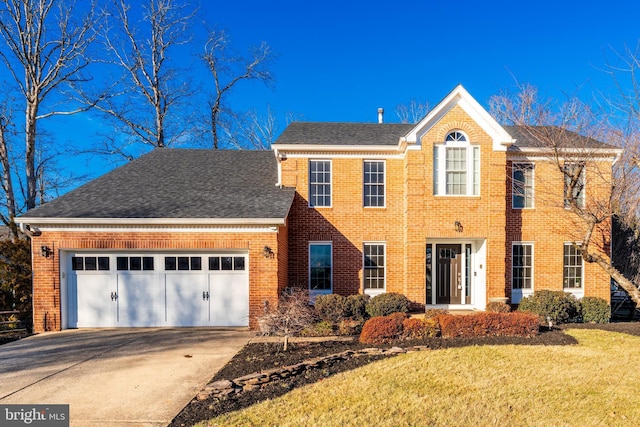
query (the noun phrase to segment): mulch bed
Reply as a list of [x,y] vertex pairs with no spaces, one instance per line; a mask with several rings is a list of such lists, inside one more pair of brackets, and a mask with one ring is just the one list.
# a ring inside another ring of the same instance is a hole
[[[334,374],[354,369],[389,356],[385,355],[369,355],[349,359],[317,370],[308,371],[304,374],[264,385],[258,389],[251,391],[246,391],[219,401],[212,399],[191,402],[172,421],[170,427],[191,426],[200,421],[207,420],[228,412],[239,410],[264,400],[275,398],[285,394],[295,388],[319,381]],[[346,350],[357,350],[373,346],[360,344],[357,340],[349,341],[299,342],[290,343],[287,352],[282,351],[282,344],[273,342],[248,344],[224,367],[210,381],[215,381],[224,379],[229,380],[253,373],[274,368],[296,364],[314,358],[339,353]],[[384,346],[386,348],[396,345],[406,348],[419,345],[428,347],[433,350],[447,348],[481,345],[574,345],[578,342],[572,337],[565,334],[561,328],[554,328],[542,332],[534,338],[506,337],[497,337],[454,339],[435,338],[416,341],[403,341]],[[581,325],[578,327],[592,327],[640,335],[640,323],[615,323],[604,325]]]

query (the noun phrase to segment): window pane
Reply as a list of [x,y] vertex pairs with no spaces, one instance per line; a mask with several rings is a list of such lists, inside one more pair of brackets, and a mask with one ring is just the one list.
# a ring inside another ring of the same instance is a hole
[[154,270],[154,258],[152,257],[143,257],[143,270]]
[[200,270],[202,269],[201,262],[201,257],[191,257],[190,260],[190,264],[191,270]]
[[445,166],[446,170],[446,194],[451,195],[463,195],[467,193],[466,185],[467,183],[467,149],[460,147],[448,147],[446,150]]
[[77,271],[84,270],[84,261],[83,257],[72,257],[72,270]]
[[165,257],[165,270],[171,271],[176,270],[177,266],[176,257]]
[[98,270],[97,269],[97,262],[96,257],[85,257],[85,270],[92,271]]
[[130,257],[130,270],[138,271],[142,270],[142,258],[140,257]]
[[564,259],[563,278],[564,288],[582,288],[583,260],[579,250],[571,244],[564,244]]
[[385,203],[385,188],[384,184],[385,180],[384,175],[384,161],[364,161],[364,207],[382,207]]
[[233,270],[233,257],[221,257],[222,266],[222,270],[226,270],[224,271],[230,270],[228,271]]
[[220,257],[209,257],[209,270],[213,270],[216,271],[220,270]]
[[331,244],[312,244],[310,247],[310,290],[331,290]]
[[385,289],[385,246],[381,244],[365,244],[363,249],[364,255],[364,289]]
[[189,258],[190,257],[178,257],[178,270],[189,270],[190,265]]
[[331,206],[331,162],[327,160],[322,161],[312,160],[309,163],[309,200],[310,206]]
[[128,257],[117,257],[117,270],[128,270],[129,268],[128,264],[129,260]]
[[531,244],[514,244],[512,247],[512,289],[531,289],[532,279],[533,253]]
[[98,270],[109,270],[110,268],[110,258],[108,257],[98,257]]
[[245,270],[245,258],[243,257],[234,257],[234,270],[238,271]]

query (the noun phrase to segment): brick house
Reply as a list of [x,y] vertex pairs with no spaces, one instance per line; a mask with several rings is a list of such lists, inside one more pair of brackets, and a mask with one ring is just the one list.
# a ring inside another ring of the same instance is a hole
[[[519,127],[502,127],[459,85],[417,124],[351,123],[291,123],[268,151],[157,150],[20,217],[22,228],[33,235],[34,285],[34,323],[36,331],[89,326],[148,326],[253,325],[265,306],[276,303],[279,293],[287,286],[309,287],[312,296],[330,293],[343,294],[397,292],[405,294],[418,310],[430,307],[483,310],[491,299],[516,303],[536,289],[565,290],[579,296],[598,296],[609,300],[609,278],[598,266],[584,263],[571,242],[580,238],[580,225],[564,207],[564,178],[541,144]],[[609,145],[573,134],[590,155],[578,197],[607,197],[611,167],[620,152]],[[594,242],[606,250],[609,224]]]

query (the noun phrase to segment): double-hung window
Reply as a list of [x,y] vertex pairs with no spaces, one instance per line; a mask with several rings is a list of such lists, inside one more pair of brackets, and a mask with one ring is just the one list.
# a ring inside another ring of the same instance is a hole
[[309,244],[309,285],[311,293],[331,293],[332,287],[332,244],[329,242],[316,242]]
[[365,160],[363,164],[363,179],[364,187],[363,189],[364,207],[385,207],[385,161],[375,161]]
[[575,204],[576,206],[581,208],[585,206],[585,163],[565,163],[563,167],[564,181],[564,204],[565,208],[571,208]]
[[309,160],[309,205],[312,207],[331,207],[331,160]]
[[534,179],[534,165],[531,163],[513,163],[512,168],[512,207],[515,209],[533,208],[534,196],[534,191],[533,187]]
[[365,243],[363,249],[364,263],[363,267],[364,285],[364,290],[378,290],[383,291],[385,288],[385,245],[381,243]]
[[512,248],[512,289],[522,289],[531,290],[533,287],[533,244],[527,243],[513,243]]
[[480,147],[469,143],[467,136],[459,131],[453,131],[446,136],[444,144],[435,144],[434,149],[433,163],[434,179],[434,195],[471,196],[478,196],[480,192]]
[[571,243],[564,243],[563,281],[564,288],[570,290],[580,289],[583,288],[583,259],[579,250]]

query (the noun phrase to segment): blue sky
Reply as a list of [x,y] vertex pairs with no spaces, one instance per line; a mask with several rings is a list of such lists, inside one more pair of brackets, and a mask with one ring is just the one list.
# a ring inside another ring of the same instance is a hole
[[[489,98],[503,90],[514,90],[514,79],[538,87],[542,96],[562,100],[565,95],[578,93],[583,97],[614,91],[613,80],[604,72],[606,55],[615,60],[613,49],[620,51],[627,46],[635,47],[640,37],[639,27],[633,23],[640,15],[640,2],[613,0],[607,2],[583,1],[425,1],[394,2],[375,0],[360,2],[325,0],[321,2],[288,1],[201,1],[198,20],[229,32],[236,50],[240,52],[265,40],[277,54],[270,68],[276,79],[272,88],[256,82],[244,82],[233,91],[228,101],[237,110],[255,109],[264,115],[268,105],[279,119],[279,131],[284,130],[286,117],[290,115],[301,121],[376,122],[378,106],[385,108],[385,122],[399,122],[395,111],[398,105],[407,104],[413,99],[434,106],[458,84],[462,85],[487,109]],[[103,126],[94,114],[54,119],[42,126],[56,144],[89,147],[100,140],[95,131]],[[76,171],[86,169],[88,178],[102,174],[123,161],[102,163],[93,157],[80,165],[77,158],[62,161]],[[206,71],[193,55],[176,56],[195,80],[206,78]],[[204,35],[203,24],[195,22],[191,34],[195,42]]]
[[514,87],[514,79],[536,85],[544,96],[559,98],[580,88],[580,94],[612,90],[612,80],[602,70],[605,64],[604,55],[612,56],[611,48],[621,50],[626,45],[635,46],[640,36],[637,26],[627,24],[640,15],[640,2],[611,0],[607,2],[585,1],[421,1],[399,2],[379,1],[355,2],[330,0],[319,2],[280,1],[268,2],[251,0],[240,2],[205,2],[201,10],[208,20],[229,31],[238,47],[267,40],[278,55],[272,68],[277,80],[273,91],[251,84],[234,93],[233,102],[238,106],[262,109],[268,103],[279,114],[290,113],[309,121],[375,121],[377,108],[385,107],[385,121],[398,121],[394,111],[398,104],[408,103],[412,98],[434,105],[460,82],[485,107],[490,96]]

